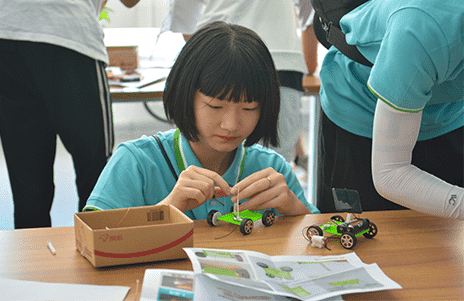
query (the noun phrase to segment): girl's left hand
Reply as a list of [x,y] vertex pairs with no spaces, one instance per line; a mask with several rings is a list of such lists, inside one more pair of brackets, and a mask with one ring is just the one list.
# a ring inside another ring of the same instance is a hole
[[310,212],[289,188],[286,182],[285,176],[275,171],[273,168],[270,167],[257,172],[249,176],[238,183],[232,188],[231,192],[234,196],[232,198],[233,203],[237,201],[237,193],[239,189],[240,200],[247,199],[249,200],[240,204],[240,211],[247,210],[245,209],[257,211],[274,208],[281,214],[286,215],[293,215],[306,214]]

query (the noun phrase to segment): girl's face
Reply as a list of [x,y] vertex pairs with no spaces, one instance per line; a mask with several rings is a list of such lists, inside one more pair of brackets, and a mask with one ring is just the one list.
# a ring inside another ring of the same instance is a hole
[[195,95],[194,104],[194,110],[196,122],[196,126],[200,135],[200,143],[206,144],[204,146],[213,150],[221,152],[230,152],[239,146],[241,142],[245,140],[254,130],[260,118],[259,104],[255,102],[250,103],[243,101],[236,103],[232,101],[222,100],[204,95],[203,93],[197,91]]

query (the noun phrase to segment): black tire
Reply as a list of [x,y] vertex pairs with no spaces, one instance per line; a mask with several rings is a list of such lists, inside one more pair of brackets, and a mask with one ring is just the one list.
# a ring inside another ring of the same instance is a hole
[[244,219],[243,218],[240,224],[240,230],[243,235],[247,235],[251,233],[253,228],[253,222],[251,219],[247,218]]
[[218,224],[216,223],[215,225],[214,220],[214,215],[218,212],[220,212],[216,210],[213,210],[209,211],[209,212],[207,216],[207,223],[211,226],[215,227]]
[[345,219],[341,216],[339,215],[335,215],[331,217],[331,221],[332,220],[338,221],[343,223],[344,221],[345,223]]
[[264,269],[264,268],[268,268],[269,267],[266,263],[260,262],[255,263],[260,267]]
[[363,234],[366,238],[370,239],[376,236],[378,231],[378,229],[376,225],[374,223],[370,222],[369,223],[369,231]]
[[287,266],[284,266],[280,268],[282,271],[288,272],[292,272],[294,270],[292,268]]
[[346,249],[351,249],[356,245],[357,241],[357,239],[355,235],[349,232],[346,232],[342,234],[340,238],[340,244]]
[[306,234],[308,238],[310,238],[315,235],[320,236],[324,235],[322,230],[319,226],[315,225],[308,227]]
[[275,213],[271,210],[267,210],[263,213],[262,218],[262,223],[267,227],[273,225],[273,224],[275,220]]
[[195,252],[196,256],[202,258],[206,258],[207,257],[205,253],[204,255],[204,252]]
[[239,278],[243,278],[248,279],[250,278],[250,275],[248,271],[244,269],[238,269],[237,268],[236,273],[239,277]]

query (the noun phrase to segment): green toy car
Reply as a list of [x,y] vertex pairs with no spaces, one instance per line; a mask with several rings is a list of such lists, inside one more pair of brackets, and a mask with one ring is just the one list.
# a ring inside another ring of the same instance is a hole
[[342,216],[338,215],[332,216],[329,222],[322,225],[313,225],[306,228],[305,237],[314,245],[320,247],[325,246],[325,240],[321,240],[317,241],[313,240],[313,236],[323,237],[324,232],[331,234],[334,236],[340,236],[340,244],[347,249],[351,249],[357,244],[357,238],[361,235],[369,239],[373,238],[377,234],[378,230],[377,226],[367,219],[355,218],[351,220],[351,213],[362,213],[361,204],[359,194],[356,190],[340,189],[332,189],[336,211],[342,211],[349,212],[346,223]]
[[353,248],[356,245],[358,236],[362,235],[367,238],[373,238],[377,233],[377,226],[373,223],[366,219],[358,219],[356,218],[347,222],[339,215],[334,215],[329,222],[321,226],[315,225],[310,226],[306,231],[306,235],[312,243],[312,236],[323,236],[323,232],[331,234],[340,236],[340,243],[344,248],[349,249]]
[[271,210],[267,210],[262,214],[259,212],[245,210],[239,213],[238,214],[238,209],[233,209],[231,213],[226,214],[222,215],[219,211],[215,210],[211,210],[208,214],[207,221],[210,226],[217,226],[219,223],[219,221],[223,221],[240,226],[240,232],[245,235],[249,235],[252,231],[253,227],[255,221],[262,220],[263,225],[267,227],[272,225],[275,220],[275,213]]

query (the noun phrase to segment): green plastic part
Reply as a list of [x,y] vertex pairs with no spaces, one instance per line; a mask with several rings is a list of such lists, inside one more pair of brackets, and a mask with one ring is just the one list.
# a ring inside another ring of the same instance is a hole
[[288,291],[292,292],[296,294],[301,297],[305,297],[310,295],[310,293],[306,291],[306,290],[301,287],[296,287],[292,288],[282,285],[281,286],[281,287]]
[[230,269],[214,267],[206,267],[202,270],[206,273],[218,275],[234,277],[239,278],[239,277],[235,271]]
[[[247,218],[251,219],[253,222],[261,219],[262,218],[262,214],[259,212],[245,210],[241,212],[240,213],[240,218],[244,219]],[[224,221],[230,223],[238,225],[240,225],[240,221],[234,220],[234,216],[233,213],[227,213],[229,214],[225,214],[218,218],[218,220]]]
[[291,277],[291,276],[290,272],[284,271],[278,269],[268,268],[263,268],[267,275],[271,276],[272,277],[284,279],[290,279]]
[[228,258],[234,258],[232,254],[229,252],[215,251],[207,250],[203,250],[204,254],[209,257],[213,257]]
[[349,280],[343,281],[331,283],[332,286],[340,286],[349,285],[358,284],[360,281],[356,279],[353,279]]

